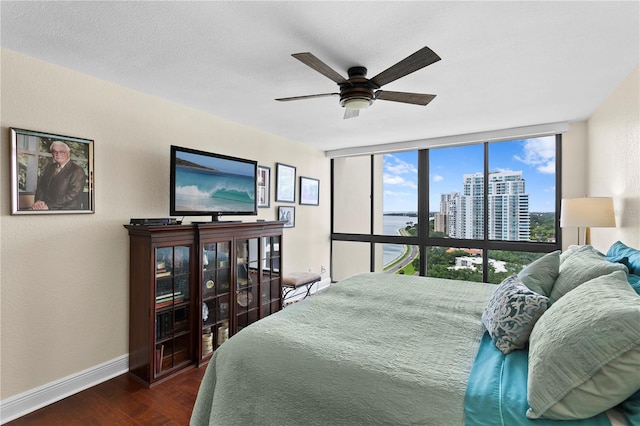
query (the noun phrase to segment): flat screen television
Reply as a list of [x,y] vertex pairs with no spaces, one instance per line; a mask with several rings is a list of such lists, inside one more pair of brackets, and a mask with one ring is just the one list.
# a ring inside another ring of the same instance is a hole
[[213,221],[218,221],[221,215],[257,215],[257,161],[175,146],[171,145],[170,178],[170,216],[211,216]]

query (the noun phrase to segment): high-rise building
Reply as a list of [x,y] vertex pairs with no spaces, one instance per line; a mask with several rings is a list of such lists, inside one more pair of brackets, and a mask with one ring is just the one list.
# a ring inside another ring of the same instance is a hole
[[440,205],[440,211],[434,215],[434,231],[437,232],[448,234],[450,233],[449,228],[450,217],[449,216],[449,206],[453,197],[454,197],[456,193],[451,193],[447,194],[441,194]]
[[[530,236],[529,196],[526,192],[525,183],[521,171],[507,171],[505,172],[490,172],[488,186],[488,239],[493,240],[528,241]],[[440,207],[441,213],[446,210],[448,233],[450,237],[464,239],[484,239],[484,173],[479,173],[463,175],[463,191],[459,193],[442,194]]]

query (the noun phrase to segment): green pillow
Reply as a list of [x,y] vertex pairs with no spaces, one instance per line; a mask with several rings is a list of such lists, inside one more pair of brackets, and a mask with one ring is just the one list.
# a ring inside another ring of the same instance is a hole
[[560,254],[560,262],[561,264],[565,261],[567,257],[571,256],[574,252],[579,251],[587,250],[588,249],[592,249],[592,247],[588,245],[570,245],[565,251]]
[[625,271],[617,271],[608,275],[597,277],[569,292],[549,308],[536,323],[530,336],[529,349],[528,396],[529,409],[526,414],[529,419],[544,418],[563,420],[589,418],[619,404],[640,389],[640,298],[627,283]]
[[623,264],[617,263],[612,263],[606,260],[605,256],[590,246],[582,246],[579,248],[568,252],[568,255],[560,255],[560,259],[559,274],[549,295],[551,304],[553,304],[570,291],[582,284],[594,278],[617,271],[627,272],[627,268]]
[[560,258],[560,250],[546,254],[521,270],[517,277],[531,290],[541,295],[549,297],[553,286],[559,274]]

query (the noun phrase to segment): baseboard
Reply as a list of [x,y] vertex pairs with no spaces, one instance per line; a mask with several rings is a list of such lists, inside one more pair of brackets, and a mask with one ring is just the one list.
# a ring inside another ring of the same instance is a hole
[[319,282],[316,291],[312,291],[312,293],[318,292],[330,287],[331,283],[332,282],[330,278],[325,278]]
[[128,353],[117,358],[39,387],[0,401],[0,424],[4,424],[15,419],[74,394],[122,374],[128,372]]

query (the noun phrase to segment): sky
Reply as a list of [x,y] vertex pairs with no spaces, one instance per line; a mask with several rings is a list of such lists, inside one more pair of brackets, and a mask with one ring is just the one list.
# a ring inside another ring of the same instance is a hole
[[[548,137],[489,143],[489,171],[521,171],[529,198],[531,212],[553,212],[555,208],[555,136]],[[463,192],[463,174],[483,173],[483,144],[465,146],[430,149],[430,189],[429,208],[431,212],[439,210],[440,193]],[[417,151],[410,151],[384,155],[384,212],[417,211]]]

